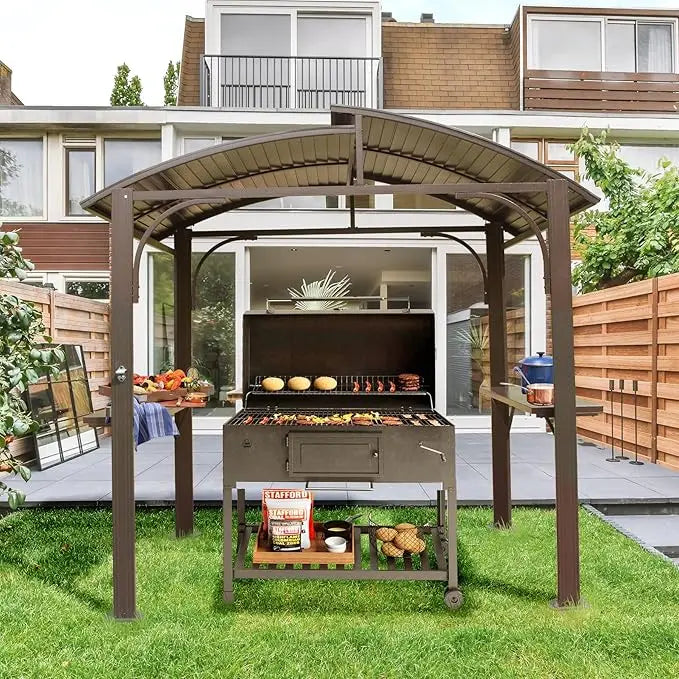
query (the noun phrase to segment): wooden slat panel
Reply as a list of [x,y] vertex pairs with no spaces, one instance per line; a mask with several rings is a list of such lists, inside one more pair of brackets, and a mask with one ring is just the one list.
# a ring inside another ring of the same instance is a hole
[[[629,346],[642,346],[647,345],[651,340],[651,332],[631,332],[629,333],[590,335],[583,335],[575,338],[575,346],[616,346],[620,345]],[[676,339],[679,343],[679,338]]]
[[576,87],[581,90],[591,90],[600,92],[602,90],[624,92],[622,91],[635,92],[639,92],[642,88],[644,92],[679,92],[679,85],[675,83],[657,82],[645,82],[642,84],[636,81],[607,81],[603,83],[599,81],[550,79],[532,78],[526,81],[526,86],[533,89],[543,90],[544,89],[557,90],[566,87]]
[[637,305],[608,311],[583,314],[579,314],[574,317],[573,322],[575,327],[602,323],[612,323],[635,320],[646,319],[651,318],[651,309],[644,305]]
[[588,80],[605,82],[606,83],[619,81],[628,82],[662,82],[675,83],[679,84],[679,74],[647,73],[606,72],[586,71],[555,71],[534,69],[530,69],[526,71],[526,78],[540,78],[554,80]]
[[593,292],[587,294],[574,297],[573,302],[574,308],[620,299],[626,299],[646,295],[651,293],[652,289],[651,280],[642,281],[604,290]]
[[531,92],[527,91],[525,99],[525,110],[559,110],[563,111],[576,110],[607,111],[634,112],[676,112],[679,107],[679,95],[676,102],[655,102],[625,101],[617,102],[602,100],[595,101],[580,99],[573,100],[563,99],[550,99],[543,96],[539,98],[529,96]]

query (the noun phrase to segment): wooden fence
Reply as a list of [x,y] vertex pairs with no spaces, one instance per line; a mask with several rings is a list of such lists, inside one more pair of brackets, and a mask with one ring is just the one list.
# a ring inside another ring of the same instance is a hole
[[104,407],[109,400],[97,394],[98,386],[109,382],[109,304],[24,284],[4,281],[0,281],[0,294],[11,294],[33,304],[41,311],[44,323],[48,332],[56,343],[82,345],[85,358],[94,409]]
[[[596,417],[583,417],[578,420],[578,431],[581,436],[610,444],[612,438],[617,448],[624,444],[625,450],[632,452],[634,448],[635,422],[632,380],[638,380],[638,404],[636,421],[640,455],[654,462],[679,469],[679,274],[675,274],[574,297],[574,329],[576,384],[578,394],[605,402],[604,413]],[[609,385],[611,379],[616,380],[612,403]],[[625,380],[622,396],[619,389],[620,380]]]

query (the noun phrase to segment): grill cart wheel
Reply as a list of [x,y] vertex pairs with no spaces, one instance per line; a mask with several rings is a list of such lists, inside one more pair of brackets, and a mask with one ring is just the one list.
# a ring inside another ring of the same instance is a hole
[[449,609],[454,610],[460,608],[462,604],[464,599],[462,593],[459,589],[451,588],[447,588],[444,595],[444,600],[445,604]]

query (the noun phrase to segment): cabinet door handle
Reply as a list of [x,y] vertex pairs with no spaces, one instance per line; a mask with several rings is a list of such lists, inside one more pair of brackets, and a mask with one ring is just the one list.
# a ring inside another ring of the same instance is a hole
[[379,457],[379,452],[375,450],[373,451],[372,452],[372,457],[376,458]]
[[443,452],[424,445],[422,441],[418,442],[418,446],[422,449],[436,454],[440,456],[442,462],[446,462],[447,460],[445,453]]

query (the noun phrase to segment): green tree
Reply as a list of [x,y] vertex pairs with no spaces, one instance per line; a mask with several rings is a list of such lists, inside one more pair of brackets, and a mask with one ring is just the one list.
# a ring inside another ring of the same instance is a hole
[[110,98],[110,104],[113,106],[144,106],[141,96],[142,90],[142,85],[139,77],[135,75],[130,78],[130,68],[124,63],[117,67],[117,72],[114,78],[114,83]]
[[672,273],[679,272],[679,169],[666,159],[660,159],[657,173],[650,173],[631,166],[619,156],[619,145],[604,132],[596,138],[586,128],[571,148],[584,161],[586,177],[592,180],[608,201],[608,209],[592,209],[579,214],[574,219],[574,244],[583,259],[573,271],[573,282],[582,293]]
[[163,81],[164,85],[164,106],[177,106],[177,99],[180,70],[180,61],[174,62],[170,61],[166,70]]
[[[30,304],[11,294],[0,294],[0,464],[27,481],[30,477],[30,470],[15,459],[10,452],[10,443],[16,438],[34,432],[39,424],[32,419],[23,399],[23,394],[29,385],[50,373],[56,374],[65,356],[60,348],[49,348],[43,345],[52,341],[47,335],[40,311]],[[23,280],[27,272],[33,270],[33,264],[23,258],[18,242],[18,232],[2,232],[0,236],[0,278],[12,278]],[[24,501],[24,494],[0,480],[0,496],[7,494],[9,506],[14,509]]]

